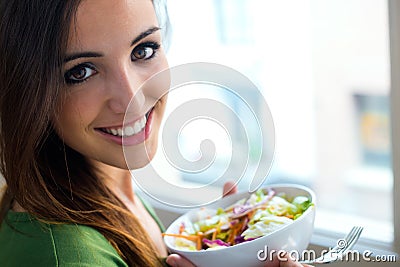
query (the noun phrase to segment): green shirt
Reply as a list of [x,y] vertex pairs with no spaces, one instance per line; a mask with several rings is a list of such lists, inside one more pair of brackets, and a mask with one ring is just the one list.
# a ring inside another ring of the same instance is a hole
[[[0,228],[0,267],[20,267],[31,266],[50,267],[57,266],[61,267],[74,266],[106,266],[104,267],[128,266],[119,255],[114,248],[102,234],[93,228],[81,225],[71,224],[47,224],[40,222],[27,213],[9,211]],[[162,231],[164,228],[150,206],[142,200],[143,204],[159,225]]]

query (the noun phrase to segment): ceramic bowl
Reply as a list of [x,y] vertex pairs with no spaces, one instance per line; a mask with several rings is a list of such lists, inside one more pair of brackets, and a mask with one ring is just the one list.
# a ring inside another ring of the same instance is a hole
[[[283,184],[281,185],[270,185],[262,189],[273,189],[277,194],[281,193],[285,193],[288,198],[293,198],[297,196],[305,196],[309,198],[313,204],[298,218],[291,223],[271,233],[259,238],[232,246],[219,249],[194,251],[184,250],[175,247],[175,238],[170,236],[164,236],[164,241],[170,252],[179,254],[183,256],[199,267],[218,267],[222,266],[239,267],[265,266],[266,262],[270,260],[270,257],[281,251],[286,251],[292,254],[297,253],[301,254],[307,247],[313,233],[316,203],[315,193],[310,189],[301,185],[289,184]],[[197,220],[199,212],[205,212],[203,208],[193,210],[183,215],[174,221],[167,229],[166,233],[174,234],[179,233],[179,228],[182,223],[193,222]],[[205,207],[212,211],[218,208],[225,208],[230,206],[240,200],[248,197],[250,193],[246,192],[242,192],[221,199]]]

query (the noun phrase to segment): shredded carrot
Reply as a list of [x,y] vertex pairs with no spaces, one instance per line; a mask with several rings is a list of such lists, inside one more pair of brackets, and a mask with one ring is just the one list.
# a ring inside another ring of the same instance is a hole
[[212,239],[210,240],[215,240],[218,233],[219,234],[221,231],[221,224],[222,226],[221,222],[219,222],[216,227],[214,233],[213,231]]
[[202,232],[198,232],[197,235],[193,236],[194,235],[190,236],[178,234],[166,233],[162,233],[162,236],[169,236],[174,237],[187,239],[196,243],[196,248],[197,250],[201,250],[202,248],[202,242],[203,234]]
[[230,233],[227,239],[227,242],[231,244],[231,245],[235,245],[235,238],[238,232],[242,229],[244,222],[244,220],[242,220],[240,221],[231,227]]
[[231,244],[232,245],[234,245],[234,239],[237,231],[235,231],[236,227],[236,226],[233,228],[231,228],[230,233],[228,237],[227,242]]
[[193,236],[193,235],[191,236],[178,234],[166,233],[162,233],[162,236],[169,236],[174,237],[183,238],[187,239],[191,241],[197,242],[200,238],[199,236]]
[[248,213],[247,216],[249,220],[252,218],[255,212],[256,211],[252,211]]
[[210,240],[215,240],[216,239],[217,231],[218,233],[218,228],[213,232],[212,237],[212,239]]
[[198,239],[197,240],[196,248],[197,250],[201,250],[202,248],[202,241],[204,234],[202,232],[198,232],[197,235]]
[[237,235],[239,229],[237,228],[239,227],[235,227],[232,231],[231,241],[230,239],[229,242],[230,243],[233,245],[234,245],[236,235]]

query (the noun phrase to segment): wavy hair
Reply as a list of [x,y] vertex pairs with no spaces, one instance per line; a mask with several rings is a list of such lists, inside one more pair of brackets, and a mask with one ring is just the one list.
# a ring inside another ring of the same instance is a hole
[[[40,220],[49,223],[69,223],[86,225],[94,228],[104,235],[124,260],[131,266],[161,266],[161,262],[156,254],[150,238],[137,219],[122,202],[104,183],[102,178],[83,156],[66,145],[54,131],[51,120],[57,109],[58,100],[63,96],[64,82],[62,72],[63,59],[66,51],[69,28],[81,0],[0,0],[0,170],[4,177],[7,185],[0,207],[0,223],[14,201]],[[164,6],[154,0],[153,3],[165,36],[168,23]]]

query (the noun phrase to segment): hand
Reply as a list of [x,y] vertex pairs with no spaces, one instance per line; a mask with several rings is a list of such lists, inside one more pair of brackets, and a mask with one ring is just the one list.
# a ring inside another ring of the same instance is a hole
[[276,257],[272,260],[274,261],[270,261],[265,264],[264,267],[313,267],[313,266],[305,264],[303,264],[303,265],[296,261],[295,261],[286,253],[287,254],[282,256]]
[[238,191],[237,185],[235,185],[235,183],[231,181],[229,181],[225,183],[223,187],[223,197],[233,194],[237,193]]
[[[166,260],[166,263],[172,267],[195,267],[195,265],[190,262],[190,261],[183,257],[177,254],[172,254],[168,256]],[[286,266],[289,267],[291,266]]]
[[[313,266],[305,264],[303,265],[293,260],[287,255],[283,256],[285,257],[276,258],[271,262],[266,263],[265,267],[311,267]],[[183,257],[177,254],[173,254],[169,255],[166,261],[168,265],[172,266],[173,267],[196,267],[192,263]]]

